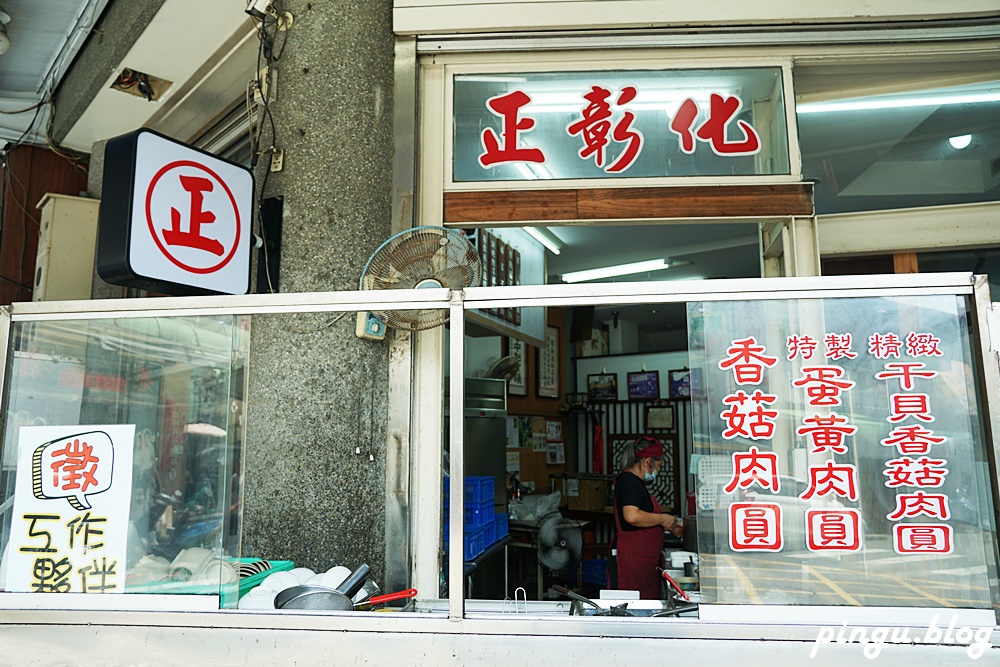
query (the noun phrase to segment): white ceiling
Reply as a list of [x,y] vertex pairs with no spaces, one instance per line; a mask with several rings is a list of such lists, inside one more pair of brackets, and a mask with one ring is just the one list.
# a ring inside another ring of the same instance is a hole
[[[8,112],[24,109],[47,98],[57,85],[107,4],[109,0],[0,0],[0,5],[12,18],[6,27],[11,43],[10,49],[0,57],[0,111]],[[44,143],[44,129],[49,111],[46,105],[23,113],[0,113],[0,140],[15,141],[27,132],[24,140],[34,143]]]

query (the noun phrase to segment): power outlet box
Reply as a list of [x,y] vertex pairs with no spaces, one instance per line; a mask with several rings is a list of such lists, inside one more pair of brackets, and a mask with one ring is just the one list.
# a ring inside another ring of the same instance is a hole
[[356,324],[356,336],[360,338],[374,340],[382,340],[385,338],[387,326],[370,312],[358,312]]

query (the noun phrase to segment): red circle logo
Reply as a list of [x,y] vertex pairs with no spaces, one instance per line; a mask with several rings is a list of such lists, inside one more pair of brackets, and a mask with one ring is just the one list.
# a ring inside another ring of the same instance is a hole
[[[235,254],[239,244],[241,233],[240,213],[234,196],[225,181],[205,165],[190,160],[180,160],[166,164],[153,177],[147,189],[145,204],[146,221],[154,242],[164,256],[176,266],[191,273],[202,274],[214,273],[227,265]],[[159,224],[154,223],[154,197],[156,207]],[[210,229],[212,233],[203,233],[203,227]]]

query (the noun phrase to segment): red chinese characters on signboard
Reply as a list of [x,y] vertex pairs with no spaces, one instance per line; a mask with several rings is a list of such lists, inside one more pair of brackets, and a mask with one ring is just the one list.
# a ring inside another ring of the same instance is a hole
[[53,486],[63,491],[78,490],[85,494],[91,486],[98,486],[98,481],[96,476],[100,459],[94,452],[93,447],[78,438],[66,443],[64,447],[51,453],[51,461],[50,465],[53,475]]
[[946,524],[895,524],[893,534],[893,545],[896,552],[902,554],[919,554],[923,553],[944,554],[953,552],[953,531],[951,526]]
[[[597,166],[603,168],[608,173],[620,173],[629,168],[641,152],[643,141],[643,134],[631,127],[636,117],[632,111],[624,110],[612,130],[611,90],[595,85],[583,97],[588,103],[581,112],[581,118],[567,126],[566,131],[571,136],[579,135],[585,144],[578,155],[585,160],[593,157]],[[604,168],[605,158],[605,149],[609,141],[609,132],[613,141],[626,144],[615,162]],[[620,107],[632,101],[636,95],[636,88],[632,86],[624,86],[618,94],[615,104]]]
[[[179,160],[167,164],[154,175],[147,189],[145,205],[147,226],[155,244],[166,260],[176,267],[192,274],[205,275],[217,273],[230,263],[240,245],[242,224],[238,205],[231,189],[218,173],[203,164],[188,160]],[[206,194],[219,193],[219,198],[214,200],[220,207],[213,211],[206,201]],[[167,204],[183,202],[187,205],[182,207]],[[169,213],[169,226],[164,226],[165,218]],[[194,255],[183,251],[195,249]]]
[[773,437],[779,411],[774,409],[767,409],[767,406],[776,402],[777,396],[763,393],[759,389],[748,395],[743,389],[738,391],[723,398],[723,403],[730,405],[729,409],[719,414],[727,422],[727,429],[723,432],[722,437],[728,439],[743,437],[755,440],[764,439],[769,439]]
[[732,493],[738,489],[745,489],[757,485],[773,493],[777,493],[779,489],[778,462],[776,453],[770,452],[760,452],[757,447],[752,446],[748,452],[736,452],[732,454],[734,470],[732,478],[723,489],[727,493]]
[[836,360],[845,358],[850,359],[857,358],[858,354],[852,351],[852,335],[849,333],[844,334],[832,333],[827,333],[824,338],[824,342],[826,347],[825,357],[832,360]]
[[808,487],[799,497],[804,501],[816,496],[820,497],[828,495],[839,496],[855,502],[859,497],[856,465],[848,464],[839,464],[831,459],[823,465],[809,466],[809,482]]
[[727,357],[718,363],[718,367],[723,370],[732,369],[737,384],[747,384],[758,385],[762,382],[764,369],[772,367],[777,363],[777,357],[765,355],[766,350],[763,345],[758,344],[755,337],[751,336],[743,339],[734,340],[726,351]]
[[899,426],[890,433],[889,437],[880,441],[883,446],[896,447],[900,454],[909,455],[929,454],[933,445],[944,443],[947,439],[943,437],[935,436],[933,431],[926,429],[919,425]]
[[491,98],[487,102],[488,109],[502,120],[500,138],[492,127],[484,129],[481,136],[482,144],[485,151],[479,158],[479,162],[484,168],[497,164],[520,162],[543,163],[545,159],[543,152],[537,148],[518,148],[519,132],[524,132],[534,128],[535,122],[532,118],[519,116],[521,109],[531,102],[530,95],[517,90]]
[[745,502],[733,502],[729,508],[729,528],[730,546],[733,551],[761,551],[774,552],[781,551],[783,547],[782,516],[781,506],[775,503]]
[[925,356],[942,356],[943,352],[939,349],[940,339],[929,333],[911,332],[906,338],[906,344],[907,354],[912,357]]
[[848,449],[845,443],[846,436],[852,436],[858,431],[857,427],[848,424],[848,419],[839,415],[834,411],[827,415],[816,414],[802,419],[804,425],[796,429],[796,435],[807,435],[812,445],[811,453],[820,453],[828,451],[841,454],[847,453]]
[[842,509],[814,510],[806,510],[806,522],[807,548],[812,551],[860,551],[862,544],[861,517],[859,510],[848,508]]
[[876,332],[869,336],[869,354],[879,359],[885,359],[891,356],[899,359],[902,342],[896,334],[892,333],[880,333]]
[[801,369],[803,376],[792,381],[793,386],[805,388],[808,399],[808,404],[812,406],[830,406],[841,405],[841,393],[855,386],[855,381],[844,380],[845,370],[837,365],[805,367]]
[[788,352],[787,359],[790,361],[799,356],[804,360],[810,360],[816,350],[818,343],[815,339],[807,335],[794,335],[787,337],[786,344]]
[[709,143],[714,153],[720,156],[754,155],[760,151],[760,139],[755,129],[748,123],[737,119],[736,124],[742,135],[742,139],[735,141],[729,140],[729,125],[738,114],[744,103],[738,96],[723,96],[713,92],[710,97],[708,118],[696,129],[692,128],[700,112],[697,102],[689,97],[680,106],[670,124],[671,131],[678,135],[680,150],[686,154],[692,154],[695,150],[695,139]]
[[[636,86],[624,86],[615,94],[609,88],[594,84],[581,96],[586,102],[580,112],[580,116],[565,128],[570,137],[580,136],[584,145],[577,153],[582,160],[594,159],[596,166],[611,174],[623,173],[630,168],[641,154],[644,144],[644,135],[636,125],[636,114],[625,106],[636,100],[640,92]],[[682,103],[670,123],[670,130],[679,136],[679,148],[686,154],[693,154],[699,141],[707,143],[715,154],[723,157],[753,155],[761,151],[760,136],[749,122],[737,118],[743,106],[741,97],[710,93],[706,120],[697,125],[701,110],[697,102],[689,98]],[[529,163],[544,163],[546,159],[541,147],[523,147],[523,133],[535,128],[535,119],[530,116],[532,97],[524,91],[515,90],[489,98],[486,103],[488,110],[500,119],[500,133],[493,127],[486,127],[480,135],[483,152],[478,159],[481,166],[487,168],[500,164]],[[616,159],[606,167],[606,150],[610,141],[624,145]],[[619,107],[620,114],[616,121],[613,107]],[[740,135],[738,139],[730,139],[733,134]],[[730,132],[734,119],[736,129]]]
[[947,494],[927,494],[919,490],[911,494],[901,494],[896,496],[896,506],[893,511],[885,516],[889,519],[895,521],[904,518],[923,516],[944,520],[948,520],[951,516]]
[[939,487],[943,485],[945,476],[949,473],[946,459],[933,459],[927,456],[923,456],[917,459],[904,456],[886,462],[886,469],[882,472],[888,479],[884,485],[888,487]]

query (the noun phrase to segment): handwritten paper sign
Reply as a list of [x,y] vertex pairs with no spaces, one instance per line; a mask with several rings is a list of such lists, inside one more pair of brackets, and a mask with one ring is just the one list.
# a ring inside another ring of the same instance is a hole
[[122,593],[125,586],[126,548],[131,490],[135,425],[105,425],[101,426],[51,426],[23,427],[19,430],[18,460],[8,561],[7,590],[21,592],[45,592]]

